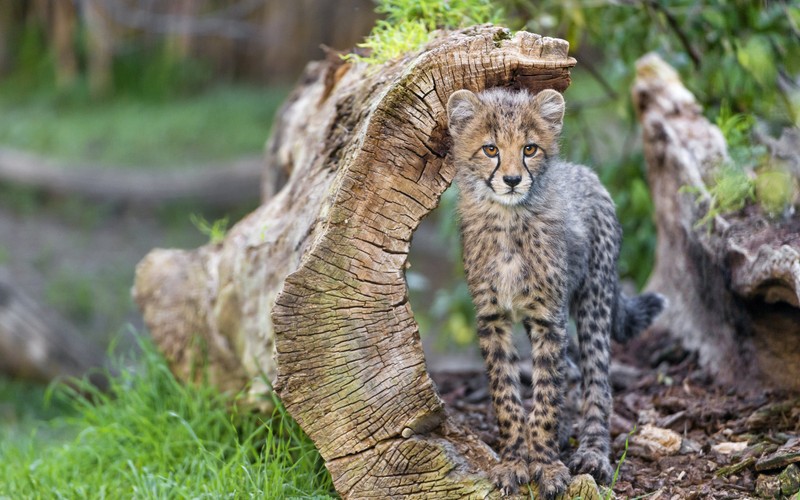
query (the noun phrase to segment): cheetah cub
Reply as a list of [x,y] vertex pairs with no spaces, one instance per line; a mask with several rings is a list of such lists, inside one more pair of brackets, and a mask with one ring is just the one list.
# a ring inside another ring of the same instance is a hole
[[[493,88],[478,94],[463,89],[451,95],[447,107],[457,183],[460,191],[459,205],[465,273],[476,311],[478,338],[488,374],[490,391],[500,433],[501,461],[490,474],[503,493],[517,492],[518,486],[535,479],[544,498],[552,498],[565,490],[572,474],[589,473],[602,483],[609,484],[612,475],[608,424],[612,403],[608,378],[610,337],[623,341],[648,326],[664,306],[664,298],[654,293],[629,299],[620,293],[616,268],[622,234],[611,197],[590,169],[558,160],[558,142],[565,106],[562,95],[554,90],[544,90],[535,95]],[[583,401],[578,448],[566,467],[559,458],[558,428],[564,396],[568,314],[572,314],[577,326]],[[512,343],[512,323],[522,322],[532,345],[533,369],[533,409],[526,419],[520,395],[517,354]]]

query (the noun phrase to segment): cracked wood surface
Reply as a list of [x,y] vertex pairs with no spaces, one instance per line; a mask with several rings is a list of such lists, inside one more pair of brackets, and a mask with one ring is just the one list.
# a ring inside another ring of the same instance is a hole
[[716,168],[728,157],[727,146],[719,129],[704,117],[694,97],[682,84],[676,72],[655,55],[647,55],[637,63],[637,76],[632,92],[642,128],[649,183],[656,211],[657,242],[655,267],[647,288],[665,294],[671,303],[656,324],[676,334],[687,347],[698,352],[701,364],[709,368],[724,383],[756,387],[763,385],[800,390],[800,235],[800,219],[795,215],[788,219],[770,220],[756,207],[749,207],[737,213],[716,215],[709,226],[696,227],[707,209],[710,198],[707,186]]
[[[476,90],[497,85],[524,85],[535,91],[552,85],[562,91],[568,83],[566,44],[522,33],[512,40],[501,40],[505,33],[493,27],[443,38],[421,54],[397,61],[378,70],[355,67],[347,69],[329,98],[370,113],[358,117],[342,147],[334,140],[334,148],[342,158],[331,189],[334,194],[321,233],[300,268],[289,276],[272,314],[277,338],[278,390],[287,408],[316,443],[333,476],[338,491],[346,496],[399,496],[436,494],[439,498],[487,495],[492,489],[481,473],[495,459],[488,448],[469,434],[450,431],[443,439],[428,431],[442,432],[443,406],[427,374],[416,325],[407,298],[404,270],[413,230],[434,207],[455,173],[445,160],[448,146],[444,103],[453,91],[466,87]],[[330,135],[318,137],[330,144]]]
[[404,273],[412,234],[451,182],[455,171],[446,158],[449,146],[445,108],[449,94],[464,87],[476,91],[495,86],[523,87],[535,92],[545,88],[566,89],[574,59],[567,56],[568,43],[524,32],[511,36],[503,27],[483,26],[437,36],[424,50],[378,67],[346,62],[337,57],[311,64],[280,112],[267,147],[262,206],[234,226],[222,243],[193,251],[155,250],[139,264],[134,293],[154,337],[180,377],[192,378],[198,361],[208,359],[211,380],[225,390],[236,391],[249,382],[251,396],[262,396],[268,389],[260,374],[272,381],[288,410],[317,445],[343,497],[435,496],[444,498],[496,496],[484,473],[497,458],[490,448],[471,433],[450,423],[427,371],[417,327],[408,300]]

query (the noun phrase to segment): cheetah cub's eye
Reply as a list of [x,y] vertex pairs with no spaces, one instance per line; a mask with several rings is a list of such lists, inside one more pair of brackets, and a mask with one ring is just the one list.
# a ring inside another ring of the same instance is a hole
[[539,149],[538,145],[534,144],[529,144],[525,146],[524,145],[523,152],[524,156],[529,158],[534,157],[537,153]]
[[498,148],[494,145],[489,144],[483,146],[482,149],[486,156],[492,158],[496,157],[498,154]]

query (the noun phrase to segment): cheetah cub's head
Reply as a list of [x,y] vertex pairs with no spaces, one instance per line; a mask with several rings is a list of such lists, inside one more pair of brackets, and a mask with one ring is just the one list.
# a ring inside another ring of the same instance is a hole
[[462,177],[477,194],[485,196],[505,205],[514,205],[525,202],[535,192],[537,183],[546,171],[548,160],[558,154],[558,141],[562,126],[565,104],[560,93],[551,89],[544,90],[533,96],[526,91],[513,91],[495,88],[476,94],[466,90],[459,90],[452,94],[447,104],[450,133],[453,139],[453,152],[455,164]]

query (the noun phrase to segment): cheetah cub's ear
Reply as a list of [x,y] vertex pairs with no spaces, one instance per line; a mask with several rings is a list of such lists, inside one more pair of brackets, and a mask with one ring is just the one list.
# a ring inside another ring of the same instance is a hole
[[565,108],[565,102],[563,96],[557,91],[550,89],[545,89],[536,94],[533,103],[539,114],[548,124],[555,135],[560,134],[562,127]]
[[457,135],[461,133],[476,114],[481,105],[481,103],[476,95],[469,90],[464,89],[454,92],[450,97],[447,104],[447,110],[449,125],[449,130],[452,135]]

